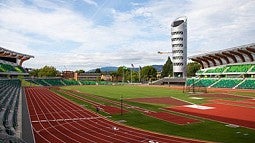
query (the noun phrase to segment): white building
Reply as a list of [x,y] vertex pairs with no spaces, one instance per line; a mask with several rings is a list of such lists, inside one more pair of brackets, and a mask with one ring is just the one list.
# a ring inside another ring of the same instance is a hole
[[186,78],[187,74],[187,68],[186,70],[187,64],[187,18],[185,17],[180,17],[171,23],[171,32],[172,38],[171,36],[172,46],[172,52],[173,58],[172,56],[173,68],[173,76],[175,77]]

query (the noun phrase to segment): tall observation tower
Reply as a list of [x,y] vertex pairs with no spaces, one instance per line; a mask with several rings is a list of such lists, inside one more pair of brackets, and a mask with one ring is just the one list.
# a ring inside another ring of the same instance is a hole
[[187,68],[186,70],[187,60],[187,17],[183,16],[178,18],[174,21],[172,22],[171,27],[171,36],[172,46],[172,50],[173,72],[173,77],[180,78],[186,78],[187,74]]

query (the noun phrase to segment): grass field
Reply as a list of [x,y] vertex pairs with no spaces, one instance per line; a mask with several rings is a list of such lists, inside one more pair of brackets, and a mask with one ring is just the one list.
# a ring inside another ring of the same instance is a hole
[[[119,115],[111,115],[111,119],[116,121],[123,120],[127,121],[124,124],[138,128],[148,130],[165,134],[173,135],[204,140],[217,142],[236,143],[242,142],[249,143],[253,143],[255,139],[255,131],[253,130],[241,127],[235,128],[227,127],[226,124],[205,119],[196,117],[192,117],[197,119],[201,121],[200,123],[196,123],[184,125],[179,125],[167,122],[154,118],[147,116],[140,112],[130,109],[128,109],[130,112],[124,114],[123,116]],[[188,94],[184,93],[181,91],[162,87],[140,86],[70,86],[68,87],[63,87],[64,89],[68,89],[85,93],[101,96],[114,101],[119,101],[122,95],[124,99],[131,98],[158,97],[173,97],[194,103],[198,104],[206,102],[206,100],[198,100],[190,99]],[[130,105],[137,106],[154,111],[159,111],[161,107],[164,107],[164,105],[157,105],[132,102],[124,100],[124,102]],[[80,100],[75,99],[64,94],[58,93],[72,101],[82,105],[88,104]],[[96,110],[93,107],[88,105],[84,107],[94,111]],[[104,103],[98,100],[94,100],[97,102],[104,104]],[[181,114],[176,112],[171,112],[175,114]],[[87,97],[81,94],[79,96]],[[187,115],[183,116],[191,117],[192,116]],[[100,113],[105,116],[105,113]],[[92,98],[89,99],[93,100]]]
[[67,89],[83,92],[92,94],[106,97],[114,99],[119,99],[122,97],[123,99],[138,98],[160,97],[174,97],[183,100],[193,103],[198,104],[200,104],[204,102],[204,100],[198,100],[189,98],[188,94],[180,90],[175,90],[167,88],[162,87],[142,86],[130,86],[126,85],[128,86],[67,86],[62,88]]

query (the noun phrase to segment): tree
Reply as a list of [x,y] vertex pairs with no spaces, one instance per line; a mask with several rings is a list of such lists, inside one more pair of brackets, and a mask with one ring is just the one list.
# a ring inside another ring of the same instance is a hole
[[81,70],[77,70],[74,72],[79,73],[85,73],[85,71],[80,69]]
[[35,69],[31,71],[29,73],[30,76],[38,77],[39,69]]
[[126,68],[128,67],[122,66],[118,68],[117,73],[118,76],[122,77],[123,80],[123,73],[124,75],[124,81],[127,81],[128,74],[130,73],[130,69]]
[[201,65],[199,63],[195,62],[190,62],[192,63],[188,63],[187,68],[187,75],[188,77],[195,76],[195,74],[201,67]]
[[141,75],[142,79],[145,79],[145,81],[149,81],[155,79],[156,79],[157,71],[154,67],[150,66],[146,66],[144,67],[143,67],[141,71]]
[[161,76],[164,77],[168,77],[173,75],[173,65],[171,60],[169,56],[166,62],[163,66]]
[[95,73],[101,73],[100,67],[99,69],[98,67],[95,71]]
[[43,68],[39,69],[38,76],[41,77],[56,77],[58,72],[57,71],[55,67],[51,66],[44,66]]

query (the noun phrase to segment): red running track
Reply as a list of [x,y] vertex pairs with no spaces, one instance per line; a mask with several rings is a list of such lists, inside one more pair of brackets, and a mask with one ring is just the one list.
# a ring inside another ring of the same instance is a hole
[[57,95],[46,88],[42,87],[27,87],[25,91],[28,104],[30,116],[32,121],[32,125],[35,137],[35,141],[38,143],[52,142],[56,143],[65,142],[71,143],[82,142],[124,142],[147,142],[184,143],[188,143],[192,142],[195,143],[204,142],[196,140],[187,139],[164,135],[150,132],[129,127],[110,121],[106,118],[92,112]]
[[183,116],[177,115],[171,113],[161,112],[148,112],[147,115],[150,116],[157,118],[161,120],[162,120],[172,123],[181,125],[185,125],[187,124],[200,122],[199,120],[188,118]]
[[165,104],[173,106],[188,105],[190,105],[190,103],[179,100],[174,98],[168,97],[161,97],[159,98],[141,98],[129,99],[129,101],[141,102],[150,103],[161,104]]
[[180,112],[197,116],[215,120],[227,123],[234,124],[250,128],[255,129],[255,108],[245,107],[233,105],[230,105],[215,103],[213,104],[204,104],[203,106],[213,107],[215,109],[209,109],[205,110],[187,107],[185,106],[179,106],[171,108],[165,108],[168,109],[168,110]]

